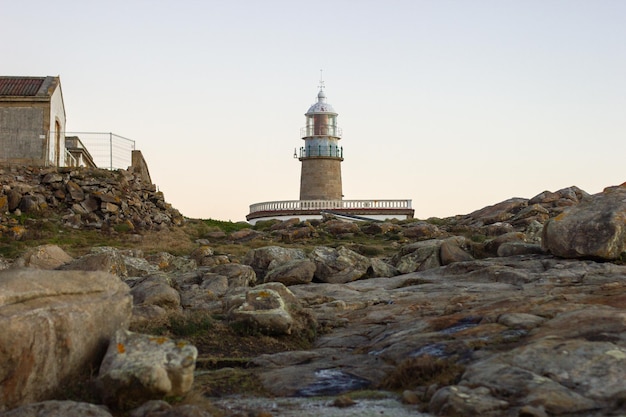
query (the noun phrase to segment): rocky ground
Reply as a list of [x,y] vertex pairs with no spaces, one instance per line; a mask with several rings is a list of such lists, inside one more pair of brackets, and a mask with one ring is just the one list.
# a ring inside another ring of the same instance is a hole
[[[593,196],[575,187],[542,193],[530,199],[515,198],[461,216],[421,221],[348,223],[332,219],[316,222],[270,222],[251,228],[197,228],[174,253],[145,246],[156,222],[137,224],[125,231],[109,227],[105,245],[86,251],[69,244],[38,244],[0,262],[0,332],[9,336],[0,342],[0,416],[14,416],[275,416],[429,415],[436,416],[601,416],[626,414],[626,186],[617,186]],[[187,218],[186,224],[165,224],[174,236],[197,222]],[[3,244],[10,247],[17,235],[4,228]],[[111,219],[95,208],[93,218]],[[8,214],[2,221],[7,224],[18,217]],[[124,216],[118,213],[113,221],[124,223]],[[115,241],[126,242],[122,247],[112,247]]]

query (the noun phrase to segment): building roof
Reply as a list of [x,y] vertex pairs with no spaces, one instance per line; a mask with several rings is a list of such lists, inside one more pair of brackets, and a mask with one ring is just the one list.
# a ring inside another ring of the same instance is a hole
[[324,92],[322,87],[319,92],[317,96],[318,98],[318,102],[310,106],[310,107],[305,115],[316,114],[320,113],[337,115],[337,114],[331,104],[326,103],[326,96]]
[[0,96],[23,97],[50,96],[58,83],[58,77],[53,77],[49,76],[45,77],[32,77],[10,76],[0,76]]

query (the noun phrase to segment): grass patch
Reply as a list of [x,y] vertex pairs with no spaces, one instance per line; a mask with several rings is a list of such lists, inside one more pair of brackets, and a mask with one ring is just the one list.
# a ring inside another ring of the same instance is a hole
[[388,375],[383,380],[380,384],[379,388],[390,390],[404,390],[409,389],[414,390],[419,387],[427,387],[433,384],[440,386],[452,385],[459,382],[465,367],[454,362],[450,359],[441,359],[426,355],[414,358],[410,358],[402,362]]
[[237,222],[235,223],[231,221],[223,221],[211,219],[203,219],[202,222],[207,226],[213,229],[217,228],[226,233],[230,233],[241,230],[245,229],[252,228],[252,226],[245,222]]
[[182,312],[174,312],[169,315],[162,321],[150,321],[148,325],[136,326],[131,327],[131,331],[174,338],[184,338],[193,344],[199,338],[205,337],[207,333],[214,329],[216,321],[211,314],[205,311],[200,311],[189,310]]
[[224,368],[218,370],[202,373],[195,378],[195,383],[196,389],[200,389],[206,396],[214,397],[218,397],[241,394],[263,396],[267,396],[268,392],[264,388],[257,376],[247,369],[237,368]]

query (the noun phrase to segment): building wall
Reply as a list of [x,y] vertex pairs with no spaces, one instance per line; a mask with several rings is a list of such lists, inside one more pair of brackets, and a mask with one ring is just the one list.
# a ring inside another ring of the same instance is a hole
[[52,166],[65,166],[65,146],[64,135],[66,124],[66,118],[62,94],[58,77],[48,77],[46,84],[48,89],[47,93],[30,96],[21,96],[4,99],[0,103],[0,163],[17,165]]
[[11,103],[0,108],[0,162],[19,164],[44,165],[46,145],[48,133],[44,126],[48,115],[46,103]]
[[308,158],[301,160],[301,177],[300,200],[342,200],[341,160],[336,158]]
[[[66,117],[61,89],[58,85],[52,94],[50,101],[50,111],[48,120],[49,124],[49,140],[48,159],[50,165],[65,166],[65,145]],[[57,121],[59,126],[59,131],[57,132],[57,125]],[[57,152],[59,153],[57,158]]]

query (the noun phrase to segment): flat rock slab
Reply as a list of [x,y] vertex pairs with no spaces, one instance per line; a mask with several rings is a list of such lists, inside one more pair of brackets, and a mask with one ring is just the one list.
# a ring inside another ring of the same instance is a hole
[[87,369],[98,367],[111,337],[120,328],[127,327],[132,313],[132,299],[128,286],[113,275],[103,272],[67,271],[51,271],[26,268],[0,271],[0,334],[4,335],[0,340],[0,410],[31,402],[46,400],[59,385]]

